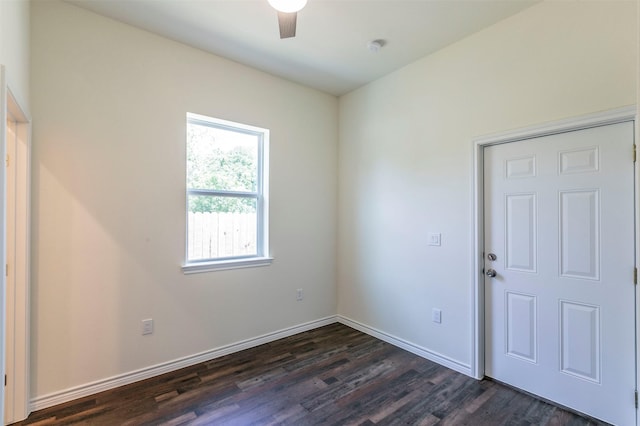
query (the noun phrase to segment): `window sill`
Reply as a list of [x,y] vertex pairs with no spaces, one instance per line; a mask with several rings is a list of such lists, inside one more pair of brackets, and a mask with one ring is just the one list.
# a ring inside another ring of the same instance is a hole
[[189,274],[209,272],[224,270],[270,266],[274,259],[270,257],[254,257],[252,258],[238,259],[217,261],[188,263],[182,266],[182,270],[184,274]]

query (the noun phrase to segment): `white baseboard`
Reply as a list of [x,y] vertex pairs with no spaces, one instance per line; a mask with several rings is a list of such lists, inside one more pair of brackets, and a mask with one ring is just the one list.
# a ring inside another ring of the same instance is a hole
[[381,340],[419,356],[471,377],[472,375],[471,366],[446,356],[419,346],[412,343],[389,334],[351,319],[341,315],[337,315],[337,321],[340,323],[377,338]]
[[112,377],[34,398],[30,402],[30,412],[46,408],[77,399],[153,377],[244,350],[327,325],[338,322],[429,360],[471,377],[471,366],[414,344],[341,315],[327,317],[284,329],[203,352]]
[[112,377],[34,398],[30,402],[30,411],[35,411],[118,387],[122,386],[170,372],[257,346],[337,322],[337,316],[327,317],[284,329],[203,352]]

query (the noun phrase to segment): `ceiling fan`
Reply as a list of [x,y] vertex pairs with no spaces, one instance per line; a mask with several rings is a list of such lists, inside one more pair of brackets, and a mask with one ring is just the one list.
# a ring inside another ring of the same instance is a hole
[[269,4],[278,12],[278,18],[280,34],[280,39],[295,37],[296,31],[297,12],[301,10],[306,4],[308,0],[268,0]]

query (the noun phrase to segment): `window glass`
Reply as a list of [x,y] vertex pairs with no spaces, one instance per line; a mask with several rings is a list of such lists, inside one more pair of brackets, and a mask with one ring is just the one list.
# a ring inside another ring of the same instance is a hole
[[189,200],[190,207],[188,217],[189,242],[188,255],[189,260],[200,260],[246,256],[257,256],[257,211],[256,200],[243,198],[190,195]]
[[194,263],[261,258],[267,255],[266,192],[266,157],[268,138],[268,130],[192,114],[187,114],[187,230],[186,267]]
[[235,191],[257,191],[258,157],[258,136],[224,129],[188,123],[187,165],[188,187],[194,189],[205,189]]

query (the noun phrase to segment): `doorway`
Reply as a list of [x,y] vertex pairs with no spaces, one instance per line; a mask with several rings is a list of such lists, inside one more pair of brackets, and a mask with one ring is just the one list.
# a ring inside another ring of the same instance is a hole
[[4,125],[2,146],[3,176],[4,184],[2,190],[4,220],[3,227],[4,293],[3,349],[5,363],[4,422],[10,423],[22,420],[29,415],[29,281],[29,255],[30,251],[29,238],[30,208],[30,121],[6,84],[3,67],[0,78],[3,103],[2,116]]
[[475,377],[487,376],[614,424],[636,424],[635,395],[635,311],[636,289],[634,282],[635,254],[634,169],[633,154],[634,110],[624,110],[550,125],[476,141],[476,236],[476,314]]

